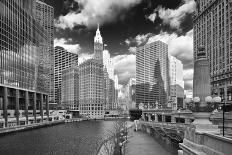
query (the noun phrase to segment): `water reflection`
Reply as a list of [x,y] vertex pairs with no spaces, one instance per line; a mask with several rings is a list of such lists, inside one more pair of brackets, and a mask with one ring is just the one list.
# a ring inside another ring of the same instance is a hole
[[85,122],[73,123],[67,124],[63,124],[51,127],[43,128],[29,131],[25,132],[22,132],[1,137],[0,140],[0,154],[9,155],[7,154],[20,155],[51,155],[87,155],[94,154],[101,140],[109,135],[109,131],[113,129],[113,121],[87,121]]

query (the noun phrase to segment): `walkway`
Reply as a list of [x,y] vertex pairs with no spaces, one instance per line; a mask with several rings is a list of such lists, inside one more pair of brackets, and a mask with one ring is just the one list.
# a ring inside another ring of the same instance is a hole
[[141,132],[139,131],[135,132],[133,132],[133,136],[129,138],[127,143],[126,146],[126,150],[125,154],[128,155],[171,155],[171,153],[170,153],[163,148],[159,143],[155,141],[155,139],[150,136],[146,133]]

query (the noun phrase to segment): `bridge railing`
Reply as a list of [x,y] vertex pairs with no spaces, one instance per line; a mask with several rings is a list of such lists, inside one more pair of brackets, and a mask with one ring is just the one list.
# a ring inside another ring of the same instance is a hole
[[140,121],[141,124],[148,125],[152,127],[158,127],[167,129],[171,129],[182,130],[182,131],[186,129],[186,127],[190,125],[190,124],[179,123],[163,122],[155,122],[151,121],[153,122]]

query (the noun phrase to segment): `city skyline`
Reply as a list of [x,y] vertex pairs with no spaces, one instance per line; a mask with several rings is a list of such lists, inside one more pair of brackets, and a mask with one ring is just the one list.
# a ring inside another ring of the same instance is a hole
[[[115,62],[115,71],[118,75],[120,84],[126,84],[131,77],[135,77],[135,54],[134,56],[135,47],[147,43],[158,40],[163,41],[169,45],[169,51],[171,55],[182,61],[184,68],[184,72],[185,90],[192,89],[193,63],[193,42],[192,19],[193,13],[195,9],[195,4],[194,0],[175,0],[170,2],[164,1],[134,0],[136,1],[126,0],[122,3],[111,1],[87,1],[84,3],[81,1],[56,1],[56,4],[50,0],[45,0],[45,2],[54,7],[55,19],[55,28],[54,43],[63,47],[70,51],[78,51],[80,60],[83,59],[87,59],[93,56],[93,40],[98,21],[100,24],[100,29],[107,47]],[[102,5],[104,2],[104,8],[101,10],[103,14],[108,13],[113,10],[115,10],[112,16],[112,20],[108,20],[108,18],[102,15],[96,8]],[[96,20],[90,20],[94,13],[96,16]],[[85,19],[89,22],[81,21]],[[96,7],[88,7],[90,6],[94,6],[95,3]],[[70,22],[70,26],[66,24]]]

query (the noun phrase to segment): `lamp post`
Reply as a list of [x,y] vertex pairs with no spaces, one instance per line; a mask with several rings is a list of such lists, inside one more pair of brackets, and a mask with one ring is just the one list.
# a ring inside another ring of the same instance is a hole
[[213,103],[219,103],[221,102],[221,98],[220,97],[216,97],[212,98],[211,96],[207,96],[206,98],[205,96],[205,101],[200,101],[200,97],[194,97],[193,100],[185,100],[185,101],[187,104],[192,102],[195,103],[188,108],[192,111],[195,118],[193,124],[212,124],[209,119],[212,111],[213,111],[213,107],[210,105]]
[[[225,127],[225,107],[226,101],[223,101],[222,104],[223,102],[222,108],[223,114],[222,118],[223,124],[223,128],[222,126],[223,130],[223,135],[224,137]],[[217,97],[218,104],[220,102],[221,102],[221,97]]]

